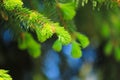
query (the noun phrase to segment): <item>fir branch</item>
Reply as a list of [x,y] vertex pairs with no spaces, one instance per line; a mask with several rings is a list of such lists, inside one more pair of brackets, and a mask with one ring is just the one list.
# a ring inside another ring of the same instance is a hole
[[[42,15],[43,14],[36,12],[38,11],[33,11],[26,8],[21,7],[19,7],[23,5],[21,3],[23,2],[19,2],[22,0],[19,0],[13,3],[19,4],[19,6],[15,5],[14,5],[11,3],[13,5],[9,6],[9,4],[7,4],[9,1],[12,1],[10,0],[3,1],[4,5],[4,7],[8,13],[12,14],[15,18],[15,20],[18,19],[20,24],[21,22],[27,25],[25,26],[27,30],[28,30],[28,29],[36,32],[38,37],[38,38],[42,43],[43,42],[49,38],[54,34],[52,33],[56,33],[56,31],[53,31],[53,29],[56,30],[53,28],[57,27],[61,27],[60,25],[53,22],[49,19],[48,19]],[[58,28],[57,31],[57,33],[62,34],[61,37],[63,36],[64,38],[64,34],[63,34],[64,33],[60,33],[61,31],[61,30],[66,33],[66,39],[67,37],[69,38],[68,42],[65,40],[68,44],[69,43],[71,39],[70,39],[69,35],[70,36],[68,32],[63,28],[62,29]],[[42,38],[43,40],[41,41],[40,37],[41,39]],[[38,36],[42,35],[41,37]],[[6,1],[8,2],[6,4]]]

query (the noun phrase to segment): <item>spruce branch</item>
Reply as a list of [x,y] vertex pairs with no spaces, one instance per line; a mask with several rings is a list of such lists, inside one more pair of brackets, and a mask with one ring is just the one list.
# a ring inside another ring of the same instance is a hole
[[[67,28],[75,26],[74,25],[74,23],[70,24],[76,13],[76,3],[73,1],[78,1],[76,0],[72,0],[69,2],[64,3],[57,1],[59,0],[55,0],[56,2],[56,4],[53,4],[58,8],[53,8],[58,10],[58,14],[65,26],[64,27],[60,26],[60,24],[56,22],[56,23],[46,17],[41,13],[38,12],[34,10],[31,10],[27,8],[23,7],[23,2],[20,0],[15,0],[17,1],[10,0],[3,0],[5,1],[1,2],[2,5],[0,6],[3,10],[3,11],[7,12],[9,19],[8,17],[8,21],[14,18],[13,22],[18,24],[20,25],[16,27],[22,28],[21,29],[20,36],[22,32],[25,35],[22,37],[18,36],[18,47],[22,50],[27,49],[30,55],[34,56],[32,57],[37,57],[39,56],[41,52],[40,50],[41,46],[40,45],[32,36],[29,32],[30,31],[32,31],[36,33],[37,37],[40,42],[45,42],[45,41],[53,36],[53,34],[56,34],[58,38],[54,44],[53,43],[53,48],[57,50],[58,52],[62,49],[62,45],[64,45],[68,44],[72,42],[73,47],[77,47],[72,49],[72,53],[73,57],[77,57],[75,58],[81,57],[82,53],[81,48],[84,48],[88,46],[89,42],[89,40],[84,36],[80,34],[72,41],[71,38],[71,36],[66,29],[66,27],[67,25]],[[79,43],[74,43],[73,44],[74,40],[76,42],[77,39],[79,39]],[[75,30],[72,30],[71,33],[72,34],[76,32]],[[79,49],[79,52],[78,50],[76,55],[75,53],[76,49]],[[59,46],[59,49],[56,48],[56,45]],[[12,4],[12,1],[14,2]],[[33,43],[32,44],[32,45],[29,44]],[[68,30],[70,31],[69,28]],[[54,0],[53,1],[54,3]],[[79,44],[81,45],[78,45]],[[36,47],[33,47],[34,46]]]
[[[31,31],[32,31],[36,33],[37,37],[40,42],[43,42],[52,37],[52,35],[56,33],[60,42],[64,45],[70,43],[71,41],[71,37],[69,33],[63,28],[65,27],[60,26],[59,23],[55,23],[46,17],[42,14],[37,12],[38,11],[31,10],[27,8],[24,8],[23,6],[23,2],[20,0],[15,0],[17,1],[10,0],[5,0],[1,3],[2,5],[0,7],[1,8],[7,13],[9,18],[8,21],[11,20],[14,22],[12,23],[16,23],[20,26],[16,26],[22,29],[20,31],[19,34],[19,35],[24,34],[24,36],[18,36],[18,47],[22,50],[28,49],[27,50],[31,56],[33,56],[35,58],[39,56],[41,52],[40,48],[41,48],[39,43],[36,41],[34,39],[30,33],[28,32]],[[14,2],[12,4],[12,1]],[[11,26],[10,28],[12,28]]]
[[[11,3],[10,2],[13,0],[6,0],[3,2],[4,6],[4,7],[8,13],[11,13],[16,19],[14,20],[18,19],[19,21],[19,23],[23,23],[26,29],[29,30],[35,31],[38,37],[38,39],[40,42],[44,42],[45,41],[49,38],[55,33],[56,33],[56,31],[53,31],[53,29],[56,30],[53,28],[57,27],[61,27],[60,25],[53,22],[49,19],[48,19],[42,15],[43,14],[37,12],[37,11],[30,10],[26,8],[22,7],[22,1],[20,0],[14,1],[14,4]],[[68,32],[63,28],[62,30],[63,30],[64,33],[65,30],[66,38],[67,36],[70,40],[67,42],[66,40],[67,43],[71,42],[69,41],[71,40],[70,37],[70,36]],[[57,33],[58,32],[62,29],[59,30],[57,28]],[[13,5],[16,4],[19,4],[17,5]],[[59,33],[62,34],[63,34],[63,33]],[[8,4],[9,2],[10,4]]]

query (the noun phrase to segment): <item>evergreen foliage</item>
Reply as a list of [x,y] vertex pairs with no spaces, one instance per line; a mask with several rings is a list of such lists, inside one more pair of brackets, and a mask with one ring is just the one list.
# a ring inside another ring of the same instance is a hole
[[62,49],[62,44],[60,40],[56,40],[53,45],[52,47],[55,51],[60,52]]
[[[29,5],[26,8],[26,5],[24,5],[22,0],[0,0],[0,14],[4,22],[5,21],[6,22],[9,29],[13,31],[12,32],[15,36],[16,34],[15,39],[18,43],[18,45],[19,49],[23,50],[27,50],[32,57],[36,58],[40,56],[42,52],[41,51],[41,43],[45,42],[47,39],[52,38],[53,35],[57,36],[57,40],[54,42],[52,47],[55,51],[59,52],[63,49],[62,48],[63,45],[72,44],[72,48],[71,55],[73,58],[80,58],[82,55],[82,49],[87,47],[90,43],[89,38],[77,31],[74,21],[74,18],[76,14],[78,8],[83,7],[88,4],[92,5],[92,7],[95,11],[95,9],[100,10],[104,5],[107,9],[111,8],[115,8],[115,14],[118,8],[115,7],[118,7],[120,5],[120,1],[118,0],[40,0],[40,9],[36,8],[36,10],[31,7],[31,9],[27,8]],[[114,21],[117,16],[110,14],[112,19],[110,19],[109,23],[107,23],[104,21],[100,23],[105,23],[100,25],[101,27],[101,36],[109,40],[106,45],[104,51],[108,56],[111,55],[112,52],[115,52],[114,57],[115,55],[116,60],[120,61],[120,43],[119,41],[120,39],[116,39],[116,35],[118,37],[120,33],[119,31],[118,32],[111,32],[111,30],[118,30],[120,29],[119,27],[112,28],[111,29],[110,24],[114,23],[115,24],[111,26],[120,26],[118,21]],[[9,71],[1,70],[0,71],[0,80],[12,80],[10,76],[6,73]],[[110,38],[111,35],[115,38],[113,39]],[[5,27],[6,27],[6,25],[2,26]],[[35,36],[32,35],[35,34]],[[37,39],[35,38],[36,36],[37,38]],[[36,1],[39,2],[38,0]]]
[[[40,42],[45,42],[45,41],[53,36],[53,34],[56,34],[58,36],[58,40],[54,43],[53,48],[54,49],[57,51],[60,51],[62,49],[62,45],[65,45],[71,43],[71,36],[69,32],[68,34],[69,29],[68,27],[66,31],[65,28],[63,28],[67,26],[62,27],[59,23],[51,21],[51,20],[44,16],[44,13],[42,14],[38,12],[33,10],[29,10],[28,8],[23,7],[23,2],[20,0],[4,0],[2,1],[1,2],[1,9],[2,15],[6,15],[8,17],[7,21],[9,21],[13,18],[14,18],[13,22],[16,23],[14,27],[8,27],[10,28],[14,28],[18,27],[18,29],[21,29],[17,32],[13,31],[13,33],[16,33],[20,36],[17,36],[18,40],[18,45],[19,49],[23,50],[27,49],[31,56],[32,55],[34,57],[38,57],[40,54],[41,53],[40,48],[40,43],[33,39],[32,35],[29,33],[32,31],[36,33],[37,37]],[[60,13],[62,18],[63,15],[63,20],[72,20],[74,17],[76,13],[76,4],[78,4],[79,1],[77,1],[71,0],[67,2],[61,1],[60,2],[56,0],[54,1],[50,3],[54,3],[56,4],[60,11],[61,12],[57,12]],[[89,41],[85,39],[86,40],[84,43],[84,40],[79,40],[83,48],[87,46]],[[82,36],[78,36],[82,38],[80,39],[85,38]],[[51,4],[44,4],[48,6]],[[57,48],[59,44],[59,48],[57,50],[56,46]],[[81,51],[79,51],[79,54],[81,54]],[[46,2],[49,3],[49,2],[50,1]],[[4,19],[6,18],[4,17],[3,17]],[[79,49],[78,46],[77,49]],[[75,3],[76,1],[77,3]],[[75,31],[74,29],[73,31]]]
[[80,44],[75,41],[73,41],[72,44],[72,52],[71,53],[72,57],[76,58],[80,58],[82,56],[82,52],[81,49]]
[[9,75],[7,70],[0,69],[0,80],[12,80],[11,76]]
[[[83,48],[87,47],[89,45],[89,41],[87,37],[82,34],[81,34],[78,32],[76,32],[75,28],[71,28],[74,27],[74,23],[72,23],[72,19],[73,20],[76,13],[76,8],[77,10],[78,6],[82,6],[83,7],[90,2],[92,3],[93,9],[97,8],[99,9],[104,5],[105,5],[110,8],[112,7],[116,7],[119,3],[118,1],[110,0],[89,0],[91,1],[85,0],[55,0],[47,1],[49,0],[42,1],[44,7],[38,12],[34,10],[31,10],[25,7],[24,6],[22,1],[20,0],[1,0],[0,3],[0,8],[1,14],[4,20],[9,22],[8,23],[12,22],[11,21],[11,19],[13,23],[17,23],[12,27],[8,27],[13,29],[10,30],[13,30],[13,33],[17,34],[18,41],[18,45],[21,50],[27,49],[31,56],[35,57],[39,56],[41,52],[40,49],[40,43],[39,43],[34,39],[30,33],[31,31],[35,33],[36,33],[37,37],[39,42],[45,42],[45,41],[53,36],[53,34],[56,34],[58,36],[58,40],[53,44],[53,49],[59,52],[62,48],[62,45],[65,45],[70,43],[74,43],[75,40],[78,40],[80,44],[80,46],[75,48],[81,50],[81,48]],[[105,36],[109,36],[109,31],[107,26],[105,25],[106,29],[105,27],[102,31],[103,35],[105,34]],[[53,17],[56,17],[59,22],[59,23],[54,21]],[[73,41],[71,38],[74,33],[75,36]],[[19,31],[15,32],[18,27]],[[73,48],[72,54],[75,53]],[[105,51],[108,52],[108,51],[107,47]],[[79,52],[80,55],[81,53],[81,51],[77,51]],[[50,11],[49,8],[49,7],[51,7]],[[52,19],[50,21],[49,17],[50,18]],[[57,47],[57,46],[59,46],[58,50]],[[51,16],[47,16],[47,15],[51,15]],[[53,18],[51,18],[52,15]],[[106,32],[107,29],[108,32]],[[36,47],[31,47],[34,46]],[[13,19],[14,17],[14,21]],[[54,15],[56,16],[53,16]],[[72,25],[69,25],[70,24]],[[105,29],[105,32],[104,30]]]
[[63,17],[65,20],[69,20],[73,19],[76,13],[75,10],[75,6],[73,2],[69,3],[63,3],[65,4],[60,3],[58,4],[60,8],[63,15]]

